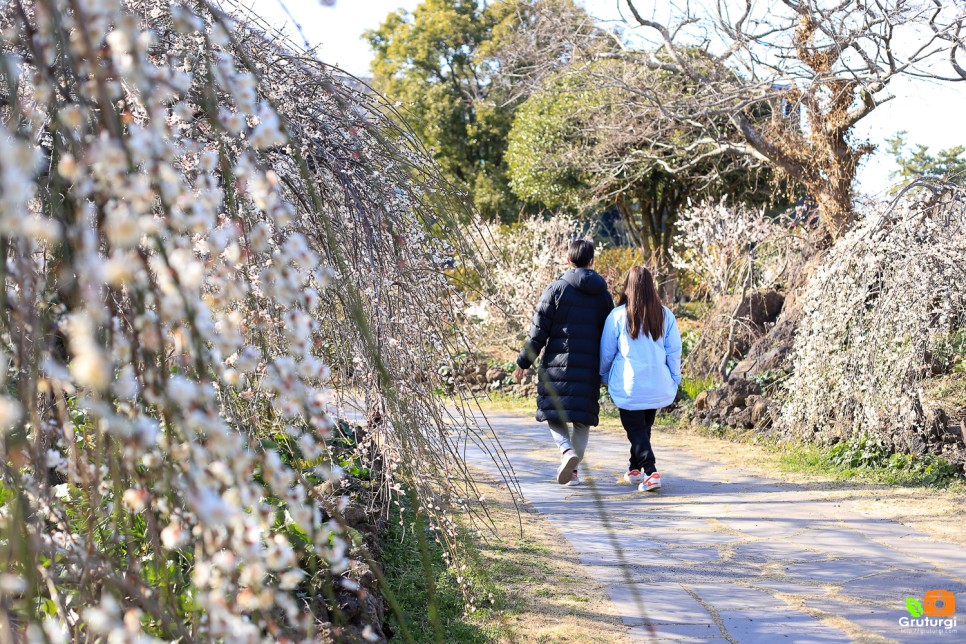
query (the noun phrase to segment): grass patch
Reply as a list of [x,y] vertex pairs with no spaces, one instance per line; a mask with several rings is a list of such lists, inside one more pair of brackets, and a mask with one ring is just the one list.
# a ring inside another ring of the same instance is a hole
[[713,378],[709,376],[703,377],[684,377],[681,382],[681,388],[690,400],[695,399],[699,394],[712,388],[716,385]]
[[753,445],[767,452],[772,463],[780,471],[820,476],[839,481],[860,481],[868,483],[908,487],[928,487],[966,493],[966,477],[959,468],[940,456],[932,454],[920,455],[891,452],[867,435],[830,446],[779,440],[766,435],[754,434],[716,424],[709,426],[681,423],[678,427],[687,431],[714,438]]
[[675,303],[673,311],[676,318],[693,321],[701,321],[712,307],[712,302],[703,300],[695,300],[695,301]]
[[845,442],[841,442],[829,447],[805,444],[776,443],[770,446],[773,451],[779,452],[778,463],[782,470],[828,476],[837,480],[862,480],[874,483],[911,487],[926,487],[966,491],[966,478],[958,468],[940,456],[931,454],[921,455],[898,453],[890,453],[864,437]]
[[[432,534],[417,517],[409,500],[403,498],[403,526],[394,520],[386,530],[382,558],[386,583],[399,605],[408,631],[416,642],[454,642],[481,643],[493,641],[500,634],[483,625],[489,615],[500,603],[498,589],[487,579],[485,566],[479,564],[475,541],[465,533],[462,540],[467,554],[466,568],[459,573],[445,561],[443,548],[436,542]],[[458,580],[459,575],[467,580],[479,606],[471,614]],[[400,641],[404,640],[398,617],[390,612],[387,621]],[[425,538],[420,540],[419,529]]]
[[[477,401],[484,412],[512,412],[532,415],[536,410],[536,403],[534,397],[523,397],[497,392],[488,392],[488,398],[479,397]],[[471,403],[470,407],[472,410],[473,406]]]

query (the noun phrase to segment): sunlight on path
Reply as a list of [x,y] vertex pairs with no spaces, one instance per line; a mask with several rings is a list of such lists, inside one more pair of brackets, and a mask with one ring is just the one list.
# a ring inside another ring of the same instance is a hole
[[[958,594],[960,622],[966,606],[966,552],[959,546],[933,540],[898,523],[869,517],[844,507],[806,484],[781,483],[694,457],[682,450],[661,446],[659,436],[654,437],[665,488],[658,494],[643,494],[616,481],[626,468],[627,447],[620,437],[603,432],[593,433],[581,477],[591,477],[604,504],[597,508],[590,486],[561,487],[554,481],[557,457],[544,424],[518,416],[494,413],[488,417],[511,461],[526,499],[564,534],[592,577],[607,584],[607,592],[630,629],[630,641],[649,641],[632,588],[628,587],[600,514],[606,513],[659,640],[752,643],[795,642],[949,642],[966,640],[966,622],[955,632],[904,629],[899,620],[910,617],[904,600],[909,597],[922,601],[927,590],[942,589]],[[469,449],[466,457],[477,466],[496,475],[496,467],[477,450]]]

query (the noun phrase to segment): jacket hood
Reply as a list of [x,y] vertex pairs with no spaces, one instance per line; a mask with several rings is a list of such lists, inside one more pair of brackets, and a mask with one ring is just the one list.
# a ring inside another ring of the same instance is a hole
[[593,270],[586,268],[577,268],[569,270],[562,275],[560,279],[580,291],[590,295],[596,295],[607,291],[607,284],[603,277]]

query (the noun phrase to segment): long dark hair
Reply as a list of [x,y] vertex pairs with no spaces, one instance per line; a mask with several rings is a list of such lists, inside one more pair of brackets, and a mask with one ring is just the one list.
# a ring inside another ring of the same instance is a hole
[[648,269],[642,266],[635,266],[629,271],[618,305],[626,305],[628,328],[631,337],[637,339],[642,329],[656,341],[663,337],[664,317],[664,310],[651,273]]

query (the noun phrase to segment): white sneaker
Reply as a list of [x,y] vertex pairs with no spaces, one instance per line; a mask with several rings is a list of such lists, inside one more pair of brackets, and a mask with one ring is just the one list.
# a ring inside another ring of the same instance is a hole
[[638,490],[643,492],[659,490],[662,486],[661,477],[659,473],[655,472],[650,475],[639,485]]
[[571,480],[564,485],[572,487],[580,486],[581,484],[578,474],[579,473],[574,469]]
[[634,485],[637,485],[644,481],[647,477],[639,470],[631,470],[626,472],[624,476],[624,480]]
[[573,474],[580,459],[573,450],[567,450],[562,456],[560,465],[557,472],[557,480],[559,484],[564,485],[570,482]]

